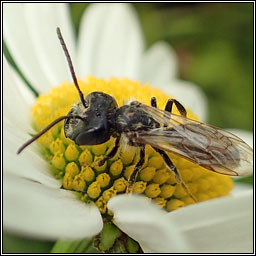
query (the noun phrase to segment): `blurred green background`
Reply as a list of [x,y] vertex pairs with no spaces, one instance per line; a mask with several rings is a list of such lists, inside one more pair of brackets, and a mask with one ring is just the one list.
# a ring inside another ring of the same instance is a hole
[[[202,88],[208,98],[209,110],[208,122],[214,125],[225,128],[238,128],[253,131],[253,3],[135,3],[132,5],[136,8],[142,27],[147,47],[160,40],[168,42],[177,51],[179,58],[180,76],[182,79],[192,81]],[[88,5],[89,4],[71,4],[71,12],[76,31],[78,31],[81,16]]]
[[[164,40],[174,47],[179,57],[179,73],[181,79],[192,81],[202,88],[208,99],[209,114],[208,115],[208,123],[225,128],[233,128],[244,129],[249,131],[253,131],[253,3],[134,3],[133,5],[137,11],[142,27],[147,47],[160,40]],[[40,253],[49,252],[54,243],[34,241],[6,234],[5,233],[3,246],[4,252],[22,253]],[[71,16],[77,33],[82,14],[89,4],[83,3],[70,3],[70,8]],[[244,179],[245,182],[252,183],[252,177]]]

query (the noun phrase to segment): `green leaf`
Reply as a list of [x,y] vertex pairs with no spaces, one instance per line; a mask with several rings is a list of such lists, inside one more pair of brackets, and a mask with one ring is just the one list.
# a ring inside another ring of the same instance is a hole
[[53,242],[49,242],[31,239],[26,238],[19,236],[7,233],[3,233],[3,252],[6,253],[49,253],[54,243]]
[[138,243],[134,240],[132,238],[128,237],[127,246],[128,252],[131,253],[137,253],[139,249],[140,248]]
[[80,240],[71,240],[69,241],[65,240],[61,240],[57,241],[51,251],[51,253],[100,253],[93,247],[92,240],[93,239],[84,239]]
[[121,235],[121,231],[114,225],[110,223],[106,223],[105,222],[104,227],[101,233],[100,240],[99,249],[103,251],[109,250],[114,244],[117,238]]
[[240,183],[250,184],[253,185],[253,176],[251,176],[253,175],[241,178],[235,180],[235,182]]

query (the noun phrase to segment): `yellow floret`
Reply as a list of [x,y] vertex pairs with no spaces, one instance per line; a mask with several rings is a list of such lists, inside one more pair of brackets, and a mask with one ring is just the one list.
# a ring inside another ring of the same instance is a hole
[[53,166],[57,168],[57,169],[64,170],[66,165],[66,163],[65,159],[63,155],[63,153],[57,152],[55,153],[54,154],[54,155],[52,159],[52,162]]
[[81,165],[90,165],[88,164],[92,163],[93,159],[93,155],[91,153],[88,149],[86,149],[80,154],[79,159],[79,161]]
[[168,201],[163,198],[159,197],[156,198],[154,198],[153,201],[154,202],[161,208],[165,207],[167,202]]
[[57,138],[55,141],[51,142],[50,147],[49,146],[51,153],[52,151],[52,155],[53,154],[57,152],[64,153],[65,151],[65,147],[61,139]]
[[150,198],[154,198],[158,196],[158,194],[159,196],[161,192],[161,188],[160,190],[159,184],[152,184],[148,185],[145,191],[145,195],[149,197]]
[[110,168],[110,172],[113,176],[117,176],[120,175],[123,169],[123,161],[122,163],[121,159],[120,159],[116,161],[111,164]]
[[127,180],[126,180],[122,177],[114,181],[113,187],[116,191],[117,189],[117,192],[124,192],[126,188],[128,183]]
[[96,156],[104,154],[106,152],[106,148],[107,148],[106,144],[99,144],[101,145],[96,145],[92,146],[92,151]]
[[79,174],[80,170],[76,163],[75,162],[71,162],[67,164],[65,169],[65,173],[68,174],[69,174],[73,177],[78,174]]
[[156,168],[152,167],[147,167],[145,168],[140,171],[140,175],[139,175],[141,180],[148,182],[148,181],[152,180],[155,175],[156,171]]
[[99,174],[96,179],[96,181],[100,184],[101,188],[103,188],[109,185],[109,184],[111,180],[110,176],[106,173],[101,173],[103,174]]
[[174,194],[176,187],[168,184],[163,184],[165,185],[162,185],[160,189],[161,189],[161,191],[160,196],[164,198],[169,198]]
[[112,187],[108,189],[103,192],[102,196],[104,200],[108,201],[117,194],[117,190],[113,187]]
[[72,183],[72,188],[76,191],[84,191],[86,188],[86,183],[84,179],[81,174],[79,174],[75,176]]
[[93,170],[90,166],[82,166],[81,173],[86,181],[89,182],[93,181],[95,178],[95,174]]
[[92,183],[91,183],[88,188],[87,190],[87,194],[93,199],[94,199],[98,198],[101,192],[100,184],[96,181]]
[[79,154],[79,152],[76,147],[75,145],[71,144],[69,144],[65,152],[65,156],[68,161],[74,161],[78,158]]
[[140,181],[136,182],[133,186],[133,193],[140,194],[144,193],[144,191],[145,191],[147,187],[147,183],[142,181]]
[[168,211],[172,211],[180,208],[184,206],[185,206],[185,205],[184,201],[176,199],[172,199],[168,201],[166,205],[167,212]]

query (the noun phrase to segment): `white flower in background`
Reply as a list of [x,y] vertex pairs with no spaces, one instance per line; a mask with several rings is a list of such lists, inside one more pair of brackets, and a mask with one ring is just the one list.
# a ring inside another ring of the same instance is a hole
[[[56,27],[60,27],[67,43],[78,77],[83,78],[89,74],[100,78],[123,77],[150,83],[179,99],[204,121],[206,117],[206,107],[205,96],[194,84],[177,80],[177,62],[175,54],[165,43],[157,43],[145,52],[139,24],[133,10],[128,4],[93,4],[88,7],[81,21],[77,48],[75,42],[67,5],[63,4],[14,4],[4,3],[4,39],[15,61],[25,76],[40,93],[46,93],[51,87],[59,85],[62,81],[72,81],[63,53],[56,35]],[[23,152],[21,156],[16,155],[17,148],[30,138],[28,132],[32,132],[30,116],[30,109],[35,99],[17,75],[4,59],[4,174],[4,226],[5,230],[28,236],[47,239],[76,239],[94,236],[100,232],[103,226],[101,214],[97,207],[83,203],[70,191],[61,189],[61,182],[50,174],[48,164],[37,150],[38,146],[35,142]],[[114,221],[119,228],[139,242],[144,252],[252,252],[252,192],[248,192],[232,197],[217,199],[194,205],[166,214],[157,207],[136,196],[117,196],[110,200],[108,206],[114,212]]]

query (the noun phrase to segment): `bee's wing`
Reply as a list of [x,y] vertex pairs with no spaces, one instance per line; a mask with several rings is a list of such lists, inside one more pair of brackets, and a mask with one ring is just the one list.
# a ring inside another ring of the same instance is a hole
[[149,144],[157,148],[174,153],[191,161],[198,164],[203,167],[222,174],[237,176],[247,175],[252,173],[253,165],[253,152],[251,147],[238,137],[229,132],[207,124],[180,116],[155,108],[139,103],[139,108],[141,108],[153,117],[161,125],[167,127],[162,127],[146,131],[138,131],[136,140],[140,143],[145,144]]

